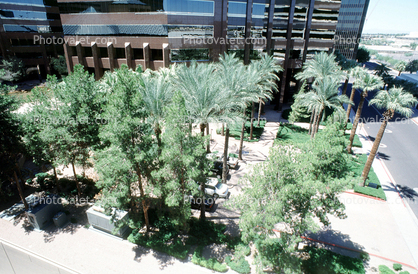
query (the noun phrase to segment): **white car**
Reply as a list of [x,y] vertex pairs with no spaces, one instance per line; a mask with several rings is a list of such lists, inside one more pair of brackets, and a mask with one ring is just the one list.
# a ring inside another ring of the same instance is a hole
[[[227,165],[232,169],[236,169],[239,159],[238,161],[238,155],[231,153],[229,153],[228,156],[227,161]],[[219,161],[223,161],[223,155],[221,155],[219,159]]]
[[228,199],[230,195],[230,193],[227,185],[223,184],[216,178],[207,178],[207,181],[205,185],[205,193],[209,195],[214,197],[215,199],[219,197],[219,198],[223,198]]

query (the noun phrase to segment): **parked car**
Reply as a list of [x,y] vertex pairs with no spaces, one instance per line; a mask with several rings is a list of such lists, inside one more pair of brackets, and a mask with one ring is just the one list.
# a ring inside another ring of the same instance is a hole
[[[222,178],[222,171],[223,167],[222,154],[221,154],[217,151],[213,151],[215,152],[209,153],[206,156],[206,157],[211,160],[213,161],[210,169],[209,176],[211,177],[215,177]],[[229,166],[227,166],[227,176],[229,173]]]
[[[227,165],[228,163],[229,168],[236,169],[236,168],[238,165],[238,155],[233,153],[229,153],[228,156],[227,161]],[[222,161],[223,163],[223,155],[221,155],[219,161]]]
[[[200,207],[202,202],[202,198],[200,197],[195,197],[191,195],[190,194],[189,199],[191,206],[192,209],[196,209],[200,210]],[[215,198],[208,195],[205,195],[204,203],[205,205],[205,209],[206,211],[210,211],[213,207],[215,204]]]
[[221,181],[217,178],[208,178],[206,183],[205,186],[205,194],[209,195],[215,198],[215,199],[219,198],[223,198],[228,199],[230,195],[230,193],[227,185],[226,184],[222,184]]

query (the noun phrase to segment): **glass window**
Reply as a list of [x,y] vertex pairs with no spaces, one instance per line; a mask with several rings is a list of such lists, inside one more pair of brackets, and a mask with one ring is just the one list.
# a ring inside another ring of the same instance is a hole
[[16,10],[11,11],[5,10],[3,10],[0,12],[1,18],[6,18],[11,19],[9,18],[18,19],[42,19],[46,20],[47,18],[47,16],[45,12],[26,11],[22,11]]
[[118,59],[124,59],[125,57],[125,48],[115,48],[115,58]]
[[213,16],[214,12],[214,1],[189,0],[165,0],[163,6],[165,11],[169,13],[179,14],[184,15],[198,15]]

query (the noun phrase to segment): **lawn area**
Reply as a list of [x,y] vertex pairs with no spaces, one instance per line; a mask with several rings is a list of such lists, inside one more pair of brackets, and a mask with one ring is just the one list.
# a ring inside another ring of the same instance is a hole
[[[253,123],[253,139],[251,140],[249,139],[250,135],[250,128],[251,124],[248,120],[245,124],[244,139],[244,141],[253,142],[258,142],[261,135],[262,135],[266,121],[261,120],[260,122],[260,126],[257,126],[258,122],[256,119]],[[235,138],[235,139],[239,140],[241,135],[241,130],[242,124],[236,124],[238,125],[231,126],[230,129],[230,136]],[[221,134],[221,129],[216,129],[217,134]]]
[[[366,183],[367,186],[369,183],[373,183],[377,185],[378,187],[377,189],[370,187],[364,186],[366,187],[355,186],[354,189],[355,192],[375,197],[379,198],[386,201],[386,197],[379,180],[376,174],[372,168],[369,173]],[[350,166],[350,170],[353,171],[356,177],[360,177],[362,173],[365,164],[367,160],[368,155],[364,154],[360,154],[362,155],[358,155],[354,158],[353,156],[353,161],[351,161]]]

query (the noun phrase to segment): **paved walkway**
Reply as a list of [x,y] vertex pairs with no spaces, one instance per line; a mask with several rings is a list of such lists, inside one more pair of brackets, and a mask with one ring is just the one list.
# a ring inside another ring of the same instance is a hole
[[[387,201],[383,201],[350,192],[343,193],[339,198],[345,203],[347,218],[342,220],[335,218],[330,218],[331,222],[331,226],[324,229],[315,235],[309,235],[312,239],[327,243],[324,246],[340,253],[353,256],[359,253],[355,251],[364,251],[370,254],[370,259],[367,266],[367,273],[374,273],[378,266],[382,264],[391,267],[394,262],[403,264],[404,270],[408,270],[411,273],[417,273],[418,261],[418,221],[406,202],[404,202],[395,187],[396,184],[387,169],[383,161],[376,157],[372,166],[380,181],[387,197]],[[367,137],[368,135],[360,124],[357,132],[363,145],[363,148],[355,150],[355,153],[369,153],[373,143]],[[328,244],[333,244],[344,248],[335,247]],[[350,116],[354,116],[353,110]]]

